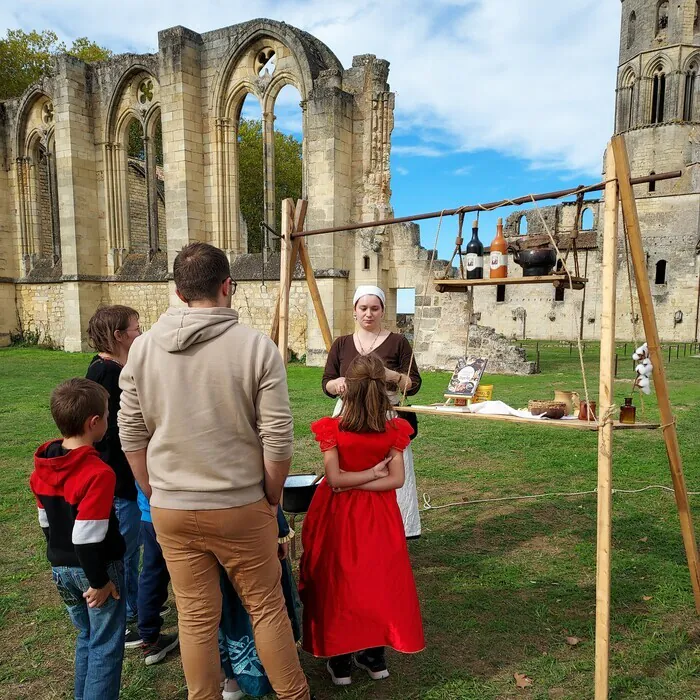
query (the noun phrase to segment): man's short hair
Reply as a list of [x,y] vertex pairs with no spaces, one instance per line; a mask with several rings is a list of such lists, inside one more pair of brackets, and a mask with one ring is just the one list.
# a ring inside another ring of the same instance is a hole
[[231,275],[229,261],[223,251],[216,247],[202,242],[195,242],[187,245],[176,256],[173,267],[173,275],[177,290],[187,302],[216,299],[221,285]]
[[85,422],[93,416],[104,416],[107,409],[107,404],[109,397],[107,390],[99,384],[86,378],[74,378],[65,381],[58,385],[52,393],[50,403],[52,416],[61,434],[65,438],[81,436],[84,432]]

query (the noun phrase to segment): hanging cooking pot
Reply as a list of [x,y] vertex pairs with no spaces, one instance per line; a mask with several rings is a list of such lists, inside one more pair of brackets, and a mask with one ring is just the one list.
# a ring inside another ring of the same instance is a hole
[[288,476],[283,487],[282,504],[283,511],[294,514],[306,513],[317,488],[318,483],[324,477],[314,474],[294,474]]

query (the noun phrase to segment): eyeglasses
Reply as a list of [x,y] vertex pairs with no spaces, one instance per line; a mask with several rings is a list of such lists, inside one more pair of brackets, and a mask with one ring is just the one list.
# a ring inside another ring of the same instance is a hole
[[235,293],[237,288],[237,283],[238,282],[234,281],[230,276],[222,280],[222,284],[229,280],[231,285],[230,288],[230,294],[232,297]]

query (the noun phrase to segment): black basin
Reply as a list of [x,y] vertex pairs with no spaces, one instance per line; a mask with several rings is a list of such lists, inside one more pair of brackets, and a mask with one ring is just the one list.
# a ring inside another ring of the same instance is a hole
[[305,513],[307,512],[312,499],[318,484],[312,484],[317,477],[317,474],[292,474],[287,477],[283,490],[282,501],[282,507],[285,512],[294,514]]
[[556,251],[550,248],[544,248],[519,251],[514,256],[514,261],[523,268],[523,276],[546,276],[551,274],[556,262]]

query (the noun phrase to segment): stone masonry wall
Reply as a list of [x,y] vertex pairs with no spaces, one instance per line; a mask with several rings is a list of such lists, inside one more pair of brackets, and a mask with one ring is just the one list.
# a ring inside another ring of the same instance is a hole
[[62,347],[65,337],[64,312],[64,299],[63,288],[61,284],[15,284],[17,315],[15,321],[14,328],[19,330],[19,326],[26,331],[38,331],[40,335],[40,342]]

